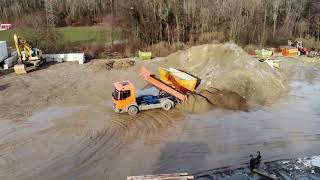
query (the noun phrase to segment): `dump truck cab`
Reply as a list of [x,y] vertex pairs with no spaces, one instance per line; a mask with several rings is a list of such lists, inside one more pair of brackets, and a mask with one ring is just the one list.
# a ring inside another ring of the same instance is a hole
[[136,95],[136,91],[134,85],[129,81],[124,81],[120,82],[114,83],[114,90],[112,94],[113,104],[113,109],[118,113],[127,113],[130,115],[135,115],[139,112],[143,110],[147,110],[151,109],[162,108],[165,110],[169,110],[173,108],[174,107],[176,102],[176,98],[173,96],[167,93],[159,91],[158,95],[145,94],[137,97]]
[[114,90],[112,94],[113,100],[113,107],[116,112],[120,113],[124,112],[128,112],[128,111],[131,105],[137,107],[136,97],[135,92],[135,88],[133,84],[129,81],[121,81],[123,82],[118,82],[114,83]]
[[136,115],[139,111],[152,109],[161,108],[165,110],[169,110],[173,108],[177,103],[183,101],[187,99],[187,95],[177,90],[173,87],[164,83],[149,72],[146,68],[142,67],[139,74],[146,82],[159,90],[159,92],[155,95],[149,92],[145,94],[136,96],[136,91],[134,85],[130,81],[126,81],[118,82],[114,83],[114,92],[112,93],[113,105],[114,110],[118,113],[122,113],[126,112],[130,115]]

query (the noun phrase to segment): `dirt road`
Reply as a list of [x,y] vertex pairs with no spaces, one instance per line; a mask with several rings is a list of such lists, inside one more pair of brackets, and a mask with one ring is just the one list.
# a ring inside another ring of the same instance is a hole
[[[320,147],[320,95],[319,76],[313,76],[310,80],[300,71],[295,79],[290,80],[289,94],[285,94],[272,105],[264,106],[256,106],[248,112],[238,112],[218,110],[200,114],[184,114],[177,110],[166,112],[160,110],[144,112],[135,117],[114,114],[111,107],[110,95],[112,82],[125,79],[130,79],[134,81],[138,88],[145,86],[136,73],[139,64],[129,69],[109,71],[95,68],[97,63],[104,65],[104,61],[92,61],[82,66],[70,63],[56,64],[48,66],[41,70],[22,76],[11,74],[0,77],[0,179],[124,179],[129,175],[152,174],[174,172],[196,172],[224,166],[237,166],[247,162],[249,154],[261,149],[265,158],[270,160],[274,159],[316,155]],[[153,63],[146,62],[143,64],[155,72],[156,67]]]

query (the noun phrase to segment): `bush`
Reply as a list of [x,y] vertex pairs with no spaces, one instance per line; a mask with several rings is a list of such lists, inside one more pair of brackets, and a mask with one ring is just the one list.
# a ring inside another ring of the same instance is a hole
[[105,50],[105,46],[103,44],[99,43],[89,43],[91,44],[87,44],[81,47],[81,51],[83,52],[91,58],[96,58],[100,56],[104,51]]
[[29,27],[26,31],[23,27],[22,29],[17,29],[17,34],[26,40],[33,47],[35,47],[40,49],[45,53],[56,53],[64,50],[64,44],[62,36],[57,32],[56,31],[50,32],[48,33],[45,27],[36,26],[34,27]]
[[141,42],[137,39],[135,38],[131,38],[125,45],[124,55],[127,57],[131,57],[136,55],[136,54],[139,50],[141,46]]
[[226,41],[226,37],[224,33],[222,32],[207,32],[205,33],[204,33],[199,36],[198,43],[201,44],[217,43],[221,43]]
[[183,43],[174,43],[170,45],[166,42],[159,42],[159,43],[149,46],[146,47],[141,50],[146,51],[150,51],[152,52],[154,57],[165,57],[172,53],[186,48],[186,45]]
[[16,22],[16,26],[19,27],[35,28],[40,28],[46,24],[46,15],[44,13],[40,12],[36,13],[32,13],[28,15],[21,16]]
[[256,49],[260,49],[259,48],[257,45],[251,44],[247,44],[249,45],[244,46],[243,50],[244,48],[244,52],[245,51],[248,53],[255,51]]
[[302,41],[304,43],[304,47],[308,48],[310,50],[315,51],[319,51],[320,49],[320,42],[316,40],[316,39],[312,37],[313,38],[306,38],[308,39],[300,38],[299,38],[294,41]]

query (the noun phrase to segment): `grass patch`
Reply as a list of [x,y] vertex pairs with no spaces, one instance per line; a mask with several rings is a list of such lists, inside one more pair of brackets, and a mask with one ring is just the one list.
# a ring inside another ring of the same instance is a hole
[[[58,28],[58,32],[63,36],[63,40],[69,42],[75,43],[84,42],[95,42],[100,43],[111,42],[111,36],[112,32],[111,27],[101,26],[93,26],[89,27],[68,27]],[[121,34],[119,29],[115,28],[113,32],[114,37],[115,41],[121,39]]]
[[10,40],[10,36],[11,38],[12,36],[11,37],[9,33],[8,32],[10,31],[0,31],[0,41],[9,41]]
[[[90,43],[94,42],[101,43],[106,43],[111,42],[111,36],[112,32],[111,27],[103,26],[92,26],[90,27],[67,27],[57,28],[57,30],[61,35],[64,42],[75,43],[75,44]],[[33,32],[31,28],[16,28],[16,29],[5,31],[0,31],[0,41],[6,41],[11,45],[13,45],[13,37],[14,33],[21,34],[27,34],[32,34]],[[119,28],[114,28],[113,34],[114,38],[114,40],[121,40],[122,38],[121,32]]]

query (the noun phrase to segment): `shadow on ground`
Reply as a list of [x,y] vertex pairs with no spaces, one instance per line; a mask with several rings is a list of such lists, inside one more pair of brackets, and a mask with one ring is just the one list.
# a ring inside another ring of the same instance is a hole
[[5,85],[0,85],[0,91],[2,91],[8,88],[9,86],[9,84],[3,84]]

